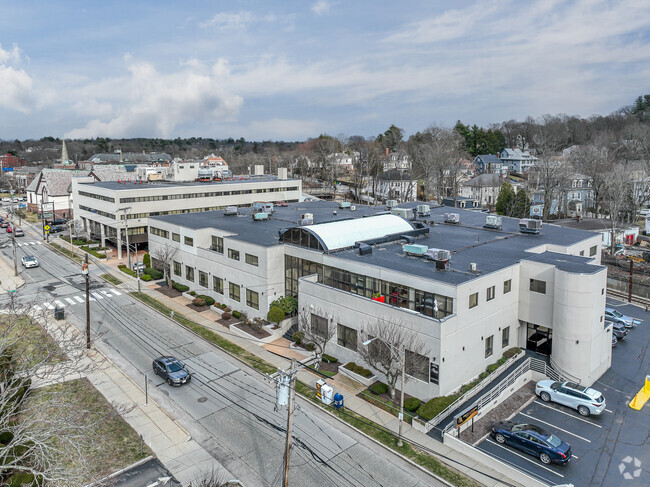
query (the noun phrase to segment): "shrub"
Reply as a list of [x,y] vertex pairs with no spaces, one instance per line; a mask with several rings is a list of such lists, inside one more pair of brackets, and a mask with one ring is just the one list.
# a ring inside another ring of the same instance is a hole
[[421,405],[417,410],[417,414],[425,420],[428,421],[432,419],[445,409],[448,406],[454,402],[459,396],[459,394],[455,394],[448,396],[440,396],[432,399]]
[[289,296],[283,297],[277,299],[271,303],[270,307],[278,307],[283,310],[285,314],[290,314],[298,309],[298,301],[294,297]]
[[145,267],[150,267],[151,265],[151,258],[149,253],[145,253],[145,254],[142,261]]
[[404,402],[404,407],[407,411],[414,412],[420,407],[421,403],[421,402],[418,398],[412,397],[407,399]]
[[221,308],[221,303],[217,302],[215,302],[214,305],[217,308]]
[[215,300],[211,297],[206,295],[199,295],[198,297],[203,299],[204,300],[206,305],[211,306],[215,304]]
[[137,277],[136,273],[125,265],[123,264],[118,265],[118,267],[122,272],[123,272],[134,277]]
[[322,360],[325,362],[330,363],[334,363],[338,362],[338,360],[337,358],[324,353],[322,355]]
[[373,375],[371,371],[353,362],[348,362],[344,367],[348,369],[357,374],[367,378],[372,376]]
[[192,296],[196,296],[196,292],[195,291],[191,291],[188,293]]
[[316,349],[316,345],[313,343],[308,343],[302,345],[303,348],[309,351],[313,351]]
[[388,386],[384,383],[379,381],[374,383],[369,387],[369,390],[373,393],[377,395],[381,395],[386,393],[388,390]]
[[228,309],[227,308],[227,306],[225,303],[221,305],[221,308],[224,310]]
[[151,276],[147,274],[144,274],[139,277],[144,281],[148,282],[152,280],[152,278]]
[[514,347],[507,350],[503,353],[503,358],[504,356],[507,360],[508,359],[520,353],[521,351],[521,349],[517,347]]
[[157,280],[162,279],[163,277],[163,272],[160,271],[156,269],[149,267],[145,267],[144,272],[146,274],[150,275],[152,279]]
[[269,311],[267,315],[268,322],[269,321],[274,323],[278,323],[283,320],[285,316],[285,312],[280,308],[275,306],[272,306]]
[[295,342],[297,345],[301,345],[304,338],[304,333],[302,332],[296,332],[292,334],[292,337]]
[[222,313],[222,319],[227,320],[229,320],[231,318],[231,314],[229,312],[226,312]]
[[185,292],[189,290],[189,287],[180,283],[172,282],[172,287],[178,291],[181,292]]
[[192,302],[193,305],[199,307],[205,306],[206,304],[206,303],[204,299],[199,297],[196,297]]
[[240,312],[236,310],[232,312],[232,314],[235,318],[240,319],[242,316],[241,312]]

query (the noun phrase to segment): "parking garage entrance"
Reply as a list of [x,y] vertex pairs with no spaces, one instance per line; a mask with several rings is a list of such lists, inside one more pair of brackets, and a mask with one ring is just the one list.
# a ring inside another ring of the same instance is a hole
[[552,329],[542,326],[529,323],[527,325],[527,336],[526,349],[545,355],[550,355],[552,350]]

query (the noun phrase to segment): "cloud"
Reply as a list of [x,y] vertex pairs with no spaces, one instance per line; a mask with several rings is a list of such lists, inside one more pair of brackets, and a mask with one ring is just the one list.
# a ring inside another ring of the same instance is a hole
[[254,20],[253,15],[247,11],[241,11],[237,13],[219,12],[210,19],[204,22],[199,23],[200,28],[215,28],[224,30],[228,29],[235,30],[243,29]]
[[326,0],[318,0],[312,5],[311,9],[315,14],[320,15],[328,14],[332,6],[333,6],[333,2]]
[[0,63],[4,64],[9,62],[18,63],[21,59],[23,53],[15,43],[10,50],[4,50],[0,43]]
[[[95,106],[101,111],[112,111],[111,115],[104,118],[93,118],[84,127],[76,128],[65,134],[65,138],[88,138],[102,136],[115,138],[141,136],[170,138],[184,124],[204,124],[235,119],[240,109],[244,99],[224,89],[220,76],[227,72],[223,62],[211,69],[205,69],[192,63],[187,63],[174,72],[161,74],[151,63],[133,61],[127,57],[129,76],[105,82],[96,86],[96,91],[88,87],[85,92],[89,106]],[[112,86],[119,86],[118,90],[101,90]]]
[[246,130],[248,137],[257,140],[267,140],[271,139],[280,140],[300,140],[311,136],[319,130],[319,122],[308,120],[273,118],[273,119],[252,122]]
[[23,113],[29,113],[38,105],[39,99],[34,89],[34,83],[32,77],[23,69],[18,69],[10,64],[19,64],[24,56],[22,52],[15,43],[10,50],[4,50],[0,44],[0,106]]

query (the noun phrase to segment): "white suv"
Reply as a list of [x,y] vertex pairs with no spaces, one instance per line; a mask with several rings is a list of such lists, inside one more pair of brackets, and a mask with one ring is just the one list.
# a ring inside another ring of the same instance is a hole
[[560,382],[549,380],[542,380],[537,383],[535,391],[538,396],[545,402],[551,401],[562,404],[577,410],[581,416],[597,415],[601,414],[606,406],[605,400],[602,394],[597,390],[572,382]]

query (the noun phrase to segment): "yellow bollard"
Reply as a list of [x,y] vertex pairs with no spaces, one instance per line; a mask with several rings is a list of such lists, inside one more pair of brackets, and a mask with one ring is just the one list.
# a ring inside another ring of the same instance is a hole
[[630,407],[636,410],[641,410],[645,404],[650,398],[650,376],[646,376],[645,381],[644,387],[638,392],[629,404],[629,408]]

